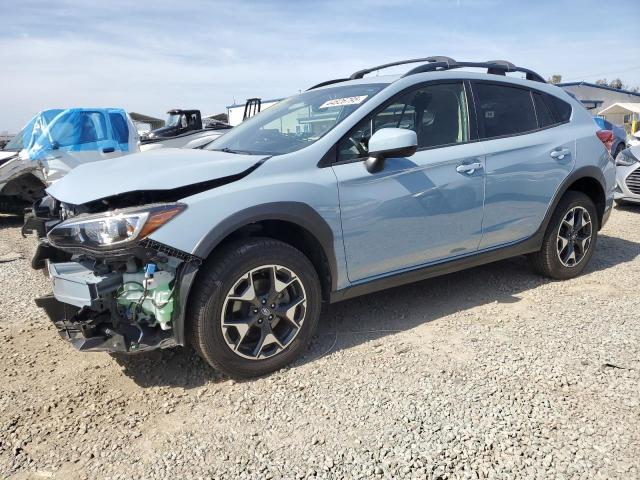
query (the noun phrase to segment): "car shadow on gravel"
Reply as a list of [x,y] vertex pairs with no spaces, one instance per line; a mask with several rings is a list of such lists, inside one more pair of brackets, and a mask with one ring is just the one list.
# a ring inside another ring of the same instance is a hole
[[[531,270],[526,257],[520,256],[502,261],[371,294],[324,307],[320,323],[319,333],[310,350],[297,364],[311,362],[331,352],[351,348],[360,344],[414,328],[460,311],[495,302],[499,304],[515,303],[520,301],[518,294],[554,281],[538,275]],[[583,275],[603,270],[632,261],[640,256],[640,243],[600,234],[596,253]]]
[[[321,317],[318,334],[305,354],[293,364],[292,368],[312,362],[332,352],[351,348],[360,344],[414,328],[460,311],[495,302],[499,304],[515,303],[521,300],[516,295],[552,281],[532,272],[524,255],[491,264],[371,294],[324,307]],[[226,380],[222,374],[210,367],[189,348],[178,348],[128,356],[113,356],[125,374],[142,387],[159,386],[168,386],[188,389]],[[598,242],[597,252],[585,274],[607,269],[633,260],[640,255],[640,244],[624,239],[601,235]]]
[[635,204],[628,203],[620,205],[616,205],[615,209],[621,211],[625,212],[640,213],[640,204]]
[[168,386],[186,389],[196,388],[206,384],[219,382],[227,379],[218,371],[208,366],[191,348],[179,348],[160,350],[133,355],[111,355],[122,368],[124,374],[133,379],[135,383],[142,387],[161,386]]

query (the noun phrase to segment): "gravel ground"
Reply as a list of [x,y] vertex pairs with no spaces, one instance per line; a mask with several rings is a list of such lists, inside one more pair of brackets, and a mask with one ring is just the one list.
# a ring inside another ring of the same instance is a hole
[[531,274],[522,257],[329,306],[323,313],[319,334],[305,356],[292,367],[262,379],[238,383],[222,377],[185,348],[123,358],[100,354],[79,354],[61,340],[32,300],[48,291],[48,283],[41,273],[30,271],[28,261],[34,241],[20,238],[18,221],[0,217],[0,478],[109,478],[113,479],[160,478],[578,478],[583,479],[640,478],[640,297],[636,291],[640,272],[640,209],[617,209],[602,233],[593,262],[585,275],[567,282],[551,282]]

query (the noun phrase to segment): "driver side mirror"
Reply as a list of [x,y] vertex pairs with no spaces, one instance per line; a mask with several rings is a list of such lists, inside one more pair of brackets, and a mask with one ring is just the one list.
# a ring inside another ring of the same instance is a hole
[[417,149],[417,136],[415,131],[401,128],[382,128],[374,133],[369,140],[369,157],[365,162],[365,167],[369,173],[375,173],[380,171],[384,166],[385,159],[393,157],[408,157],[413,155]]

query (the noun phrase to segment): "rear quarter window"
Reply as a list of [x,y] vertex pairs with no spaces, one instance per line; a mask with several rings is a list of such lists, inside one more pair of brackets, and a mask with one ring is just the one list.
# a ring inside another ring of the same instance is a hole
[[[540,128],[544,128],[549,126],[558,125],[569,121],[572,113],[572,108],[570,104],[554,96],[542,92],[532,91]],[[604,120],[599,118],[594,118],[594,120],[598,125],[600,121],[604,122]],[[550,122],[549,115],[551,116],[551,123],[547,123]]]
[[544,101],[544,94],[538,92],[534,92],[533,96],[539,128],[545,128],[553,125],[556,123],[553,112],[549,103]]
[[556,97],[549,95],[545,95],[549,100],[552,106],[555,115],[556,123],[564,123],[569,121],[572,113],[572,108],[570,104]]

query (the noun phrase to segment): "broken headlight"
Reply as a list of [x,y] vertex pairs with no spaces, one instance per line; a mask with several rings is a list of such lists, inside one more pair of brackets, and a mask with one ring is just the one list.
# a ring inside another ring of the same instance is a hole
[[638,160],[629,149],[624,149],[626,150],[621,151],[616,158],[616,162],[615,162],[617,166],[628,166],[632,165],[638,161]]
[[157,205],[142,208],[138,207],[72,218],[57,225],[49,232],[48,237],[50,243],[57,247],[82,247],[92,249],[103,249],[116,248],[133,241],[143,239],[161,226],[169,221],[185,209],[186,205],[178,203]]

